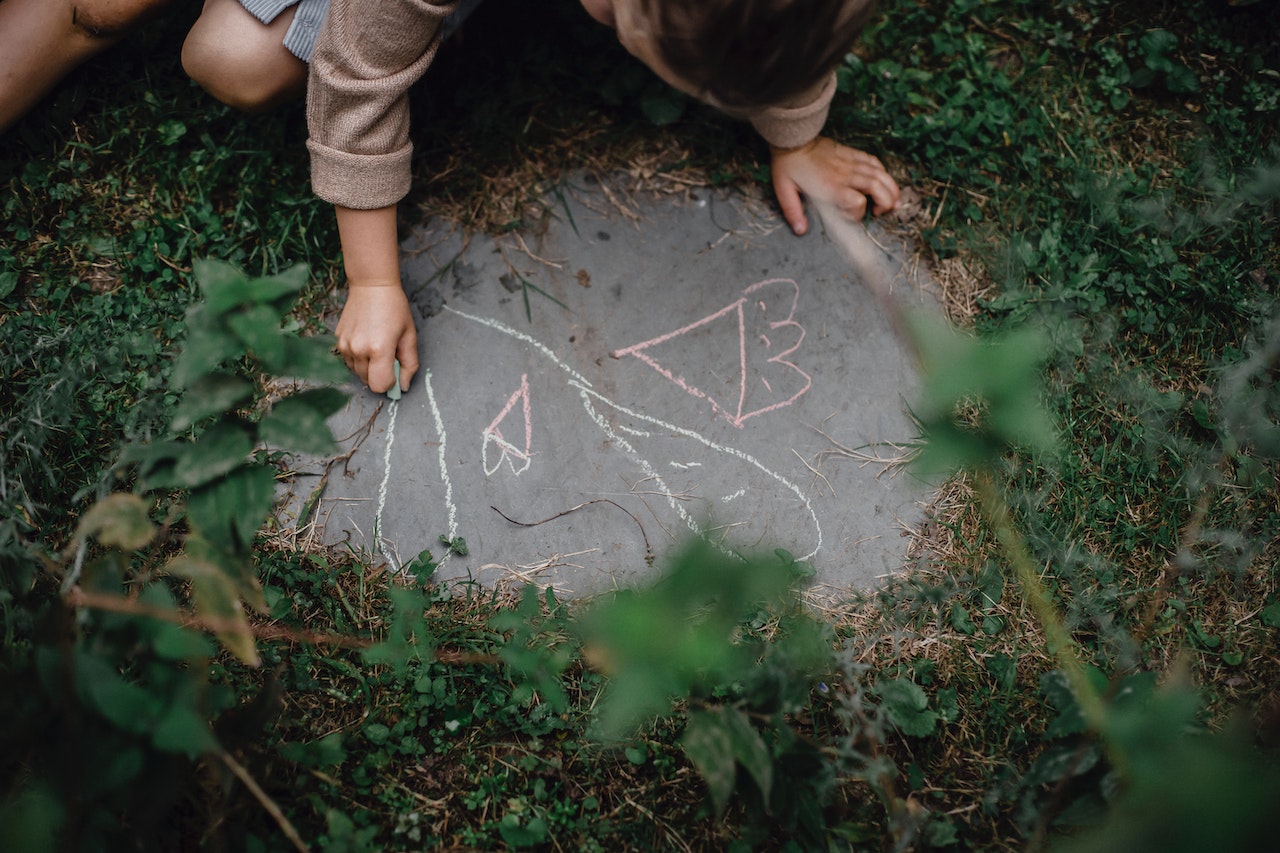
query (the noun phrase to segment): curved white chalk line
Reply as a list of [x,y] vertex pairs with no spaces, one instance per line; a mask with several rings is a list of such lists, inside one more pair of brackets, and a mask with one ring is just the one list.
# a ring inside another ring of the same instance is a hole
[[588,388],[592,387],[592,383],[565,363],[547,346],[534,338],[511,327],[495,319],[476,316],[444,305],[444,310],[485,326],[501,332],[535,347],[555,364],[566,372],[575,380]]
[[[799,560],[809,560],[821,550],[823,543],[821,524],[810,500],[799,487],[780,474],[770,469],[748,453],[733,447],[718,444],[696,432],[628,409],[610,400],[595,390],[570,382],[580,388],[581,393],[595,397],[628,416],[648,422],[663,430],[668,430],[696,440],[713,450],[734,456],[754,466],[780,483],[796,495],[803,504],[811,519],[816,533],[816,546]],[[598,416],[594,416],[598,425],[618,441],[648,473],[660,484],[670,503],[696,532],[696,525],[686,514],[649,463],[638,456],[629,444],[617,437],[602,423]]]
[[[696,440],[715,451],[735,456],[757,468],[780,483],[796,495],[805,508],[813,524],[816,535],[816,543],[813,549],[798,559],[810,560],[821,550],[823,543],[821,524],[810,500],[794,483],[765,466],[754,457],[736,448],[720,445],[695,432],[625,408],[594,390],[592,383],[560,359],[555,352],[538,340],[495,319],[477,316],[445,305],[444,310],[531,345],[571,377],[569,384],[579,389],[588,415],[604,432],[629,454],[648,476],[653,478],[671,506],[695,535],[701,536],[700,526],[683,508],[652,465],[640,456],[628,442],[609,427],[603,417],[590,404],[587,397],[591,396],[627,415]],[[444,430],[431,390],[427,373],[428,396],[435,414],[441,443],[441,471],[445,481],[447,495],[452,495],[444,465]],[[450,536],[454,536],[454,509],[451,497],[447,497],[450,507]],[[628,429],[631,433],[640,434],[638,430]]]
[[617,446],[621,447],[642,470],[657,486],[660,493],[665,496],[670,506],[696,536],[702,537],[700,526],[684,509],[676,499],[674,494],[651,463],[643,457],[623,438],[611,429],[606,420],[591,404],[589,396],[594,395],[610,405],[615,404],[581,385],[569,383],[579,388],[583,403],[588,415],[597,425]]
[[[424,374],[424,384],[438,437],[438,462],[441,479],[445,489],[445,500],[447,511],[447,535],[452,542],[457,536],[457,508],[453,500],[453,490],[446,463],[446,452],[447,438],[442,416],[438,406],[431,381],[431,373],[428,369]],[[437,565],[444,566],[454,552],[447,548]]]
[[391,471],[391,452],[394,439],[394,431],[399,405],[399,400],[392,400],[389,405],[389,416],[383,462],[384,468],[383,476],[379,489],[377,508],[375,514],[373,535],[375,548],[393,567],[395,573],[399,573],[402,568],[397,559],[389,552],[382,534],[382,518],[386,500]]

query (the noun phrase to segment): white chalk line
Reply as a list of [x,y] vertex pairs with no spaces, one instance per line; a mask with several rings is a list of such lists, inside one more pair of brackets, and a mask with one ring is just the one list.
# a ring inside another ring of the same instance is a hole
[[391,473],[391,453],[394,440],[394,433],[399,401],[394,400],[389,403],[389,414],[383,460],[384,471],[379,489],[377,507],[375,514],[373,535],[375,548],[392,566],[395,573],[400,573],[402,567],[399,562],[389,550],[382,534],[382,521]]
[[[445,491],[445,500],[447,511],[447,535],[451,541],[457,538],[457,508],[453,499],[453,490],[446,463],[446,454],[447,438],[442,416],[436,400],[431,380],[432,374],[428,369],[424,374],[424,384],[438,437],[438,462],[441,478]],[[438,564],[442,566],[449,560],[453,553],[451,549],[446,549]]]
[[495,319],[476,316],[444,305],[444,310],[503,333],[537,348],[541,353],[566,372],[577,382],[589,388],[592,387],[592,383],[561,360],[554,351],[536,339],[509,326]]
[[[594,397],[627,415],[650,423],[663,430],[668,430],[695,439],[714,451],[738,457],[771,477],[795,494],[804,506],[813,524],[816,536],[816,546],[807,554],[798,559],[805,560],[811,559],[821,550],[823,543],[821,524],[810,500],[796,484],[770,469],[751,455],[736,448],[718,444],[694,431],[625,408],[592,389],[577,384],[581,393]],[[654,477],[671,505],[694,531],[698,533],[696,524],[686,513],[647,460],[640,458],[633,448],[609,429],[600,416],[588,408],[596,423],[621,445],[645,471],[647,475]]]
[[[811,501],[796,484],[765,466],[754,457],[736,448],[720,445],[691,430],[627,409],[594,390],[591,382],[560,359],[555,352],[538,340],[495,319],[477,316],[445,305],[444,310],[526,343],[535,348],[571,377],[570,385],[579,389],[589,417],[651,477],[666,497],[671,507],[695,535],[702,536],[700,526],[685,510],[652,464],[645,459],[621,436],[615,432],[589,402],[588,396],[593,397],[621,412],[662,429],[671,431],[697,440],[712,450],[738,457],[782,484],[801,501],[812,522],[816,536],[816,543],[813,549],[798,559],[807,560],[812,558],[822,549],[823,541],[821,525]],[[426,381],[428,396],[440,437],[440,468],[445,487],[450,519],[450,538],[456,535],[456,509],[452,501],[452,490],[444,463],[445,433],[443,424],[430,384],[430,372],[426,373]],[[639,434],[637,430],[627,429],[634,434]]]

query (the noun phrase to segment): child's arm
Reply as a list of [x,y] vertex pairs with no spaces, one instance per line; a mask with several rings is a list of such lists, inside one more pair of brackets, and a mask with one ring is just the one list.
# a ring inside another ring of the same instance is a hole
[[409,189],[411,155],[407,90],[430,65],[439,42],[439,25],[456,4],[451,0],[332,0],[311,61],[307,109],[313,190],[335,206],[349,286],[348,298],[337,328],[338,350],[351,369],[375,392],[386,392],[394,382],[394,361],[401,361],[401,389],[407,388],[418,367],[415,325],[400,281],[395,206]]
[[390,389],[394,381],[394,361],[401,363],[400,386],[405,391],[419,366],[416,329],[402,285],[399,270],[395,206],[362,210],[335,206],[349,288],[348,297],[336,329],[338,348],[348,367],[374,392],[381,393]]

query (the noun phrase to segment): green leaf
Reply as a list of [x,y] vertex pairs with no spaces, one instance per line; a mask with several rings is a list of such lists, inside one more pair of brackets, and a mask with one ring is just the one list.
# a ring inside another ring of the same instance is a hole
[[768,802],[771,796],[773,776],[773,764],[769,749],[758,731],[743,712],[735,708],[725,707],[717,712],[723,717],[725,726],[730,736],[735,759],[747,772],[755,782],[760,791],[764,802]]
[[542,818],[535,816],[530,818],[527,823],[521,824],[519,815],[509,812],[501,820],[498,826],[500,834],[505,842],[511,847],[518,848],[534,846],[544,843],[548,836],[548,828],[546,823]]
[[152,541],[156,529],[149,517],[149,505],[135,494],[115,493],[101,500],[88,510],[79,523],[76,535],[78,539],[93,537],[106,547],[114,547],[129,551],[136,551],[145,547]]
[[266,521],[275,497],[275,477],[272,469],[262,465],[247,465],[217,481],[191,491],[187,504],[188,517],[192,525],[210,540],[235,552],[247,548],[254,536]]
[[107,662],[85,651],[76,651],[75,661],[77,685],[91,705],[106,719],[123,730],[141,735],[149,731],[164,707],[164,699],[133,683],[129,682]]
[[151,732],[151,742],[160,750],[176,753],[182,753],[193,759],[203,754],[219,749],[219,745],[206,720],[189,707],[178,703],[172,703]]
[[8,271],[0,272],[0,301],[12,294],[16,288],[18,281],[18,273],[9,269]]
[[1177,94],[1188,94],[1197,92],[1200,87],[1197,75],[1188,67],[1180,63],[1174,63],[1168,71],[1166,79],[1166,85],[1170,92]]
[[238,338],[208,319],[205,312],[197,306],[188,312],[186,320],[188,335],[175,365],[172,379],[177,386],[184,388],[198,378],[217,368],[228,360],[239,358],[244,355],[245,348]]
[[737,763],[734,756],[732,737],[722,718],[711,712],[691,711],[684,731],[680,739],[680,744],[691,762],[706,782],[710,798],[717,817],[723,815],[727,807],[735,785]]
[[272,372],[278,372],[284,361],[285,348],[283,342],[286,336],[281,327],[281,319],[278,313],[269,306],[258,305],[232,315],[227,320],[228,325],[247,348],[250,354],[256,357]]
[[242,607],[235,578],[226,572],[198,548],[189,547],[187,552],[178,555],[168,563],[167,568],[170,573],[190,580],[197,613],[214,623],[215,634],[227,649],[248,666],[259,666],[260,662],[252,630]]
[[277,402],[257,425],[257,433],[263,442],[279,449],[324,456],[337,452],[338,448],[323,414],[305,401],[294,397],[285,397],[283,401]]
[[173,470],[173,475],[178,484],[187,488],[194,488],[225,475],[244,463],[253,447],[249,434],[240,424],[224,421],[215,424],[203,433],[196,441],[182,445]]
[[[261,440],[267,444],[277,448],[319,455],[328,455],[336,452],[337,446],[326,420],[329,413],[328,404],[333,401],[327,396],[315,396],[315,392],[309,391],[281,399],[259,422],[258,433]],[[346,397],[334,389],[315,389],[323,394],[342,396],[339,407]]]
[[215,652],[211,642],[203,635],[191,629],[172,623],[163,623],[152,638],[152,647],[159,657],[174,661],[194,661],[211,658]]
[[200,421],[212,415],[233,411],[253,398],[254,385],[245,379],[223,372],[214,372],[201,377],[188,387],[174,415],[170,428],[174,432],[183,432]]
[[333,351],[335,339],[327,334],[306,338],[287,336],[283,338],[284,357],[281,365],[270,368],[279,376],[302,379],[324,383],[341,383],[349,380],[349,373],[345,365]]
[[1260,615],[1261,620],[1264,625],[1274,628],[1280,628],[1280,599],[1273,602],[1263,609]]
[[888,719],[905,735],[917,737],[924,737],[932,734],[936,726],[937,715],[928,709],[928,698],[922,688],[907,679],[897,678],[877,683],[872,691],[881,697],[881,705]]
[[[245,305],[260,305],[274,303],[282,298],[294,296],[306,286],[308,279],[307,265],[299,264],[275,276],[252,279],[239,269],[228,263],[211,259],[199,259],[194,262],[193,268],[204,298],[203,303],[215,317],[220,316],[232,309]],[[276,312],[278,318],[283,312],[283,305],[281,310]]]
[[346,756],[341,733],[332,733],[310,743],[282,743],[277,746],[279,753],[288,760],[309,767],[319,768],[334,767],[341,764]]

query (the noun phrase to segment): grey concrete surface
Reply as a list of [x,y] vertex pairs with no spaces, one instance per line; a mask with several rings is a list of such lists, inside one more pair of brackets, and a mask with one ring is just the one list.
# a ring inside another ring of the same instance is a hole
[[[914,367],[873,294],[869,275],[906,305],[936,306],[889,237],[874,236],[876,247],[856,271],[815,217],[810,234],[797,239],[765,204],[700,189],[681,197],[630,197],[583,175],[547,202],[553,213],[540,229],[488,238],[429,221],[402,244],[402,274],[419,320],[422,372],[398,403],[353,385],[351,402],[331,422],[348,458],[330,466],[316,518],[320,537],[381,556],[398,569],[427,548],[442,563],[436,577],[494,583],[519,579],[553,586],[563,595],[584,595],[654,576],[666,556],[695,534],[738,554],[784,548],[815,566],[817,583],[836,590],[865,589],[903,565],[907,543],[902,531],[918,522],[928,490],[893,461],[917,435],[906,409],[918,385]],[[299,460],[281,523],[291,524],[302,501],[316,492],[326,460]],[[466,539],[467,555],[449,554],[440,537]]]

